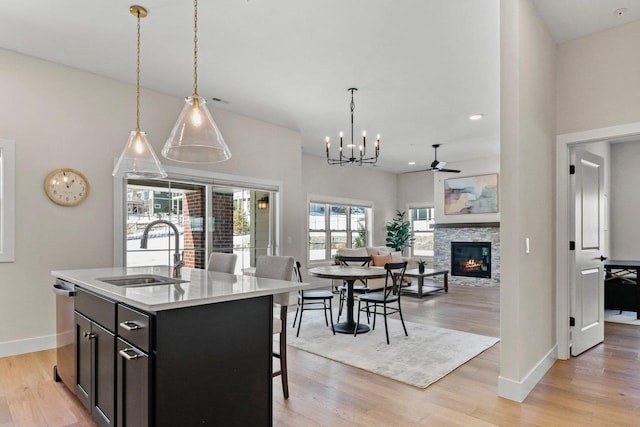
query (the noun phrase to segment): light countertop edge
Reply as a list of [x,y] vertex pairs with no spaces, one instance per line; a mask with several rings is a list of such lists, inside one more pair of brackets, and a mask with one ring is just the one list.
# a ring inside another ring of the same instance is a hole
[[307,283],[261,278],[253,276],[210,272],[206,270],[183,268],[181,279],[185,283],[147,286],[123,287],[110,284],[96,279],[102,278],[144,274],[152,274],[171,278],[171,268],[167,266],[151,266],[147,267],[113,267],[71,270],[51,270],[51,275],[108,298],[151,312],[201,305],[219,303],[243,299],[315,289],[328,285],[328,283],[317,282]]

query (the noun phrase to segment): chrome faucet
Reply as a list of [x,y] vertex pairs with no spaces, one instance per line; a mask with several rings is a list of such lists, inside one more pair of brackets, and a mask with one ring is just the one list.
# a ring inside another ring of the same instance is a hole
[[173,277],[177,278],[181,277],[181,269],[184,265],[184,262],[180,253],[179,246],[179,231],[176,225],[169,221],[164,219],[161,219],[150,222],[145,228],[143,232],[140,244],[140,248],[145,249],[147,248],[148,234],[151,228],[159,224],[165,224],[172,228],[174,232],[175,238],[175,250],[174,254]]

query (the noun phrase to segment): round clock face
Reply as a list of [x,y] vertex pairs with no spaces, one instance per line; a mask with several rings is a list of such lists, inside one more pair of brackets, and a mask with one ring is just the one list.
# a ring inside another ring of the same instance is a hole
[[61,168],[53,171],[47,176],[44,182],[44,188],[47,195],[53,202],[63,206],[74,206],[83,202],[88,196],[90,189],[88,180],[83,174],[73,169],[67,168]]

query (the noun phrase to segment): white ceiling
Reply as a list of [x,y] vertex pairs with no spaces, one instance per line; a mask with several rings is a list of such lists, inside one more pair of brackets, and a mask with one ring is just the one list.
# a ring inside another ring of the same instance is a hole
[[[586,36],[590,34],[640,19],[640,0],[533,0],[541,16],[558,45],[567,41]],[[625,9],[621,14],[615,13],[621,9]]]
[[[437,158],[451,162],[495,155],[499,153],[499,0],[330,0],[314,1],[292,0],[213,0],[199,2],[199,94],[209,99],[217,97],[229,103],[209,102],[213,106],[301,131],[304,152],[324,156],[324,138],[329,135],[336,142],[339,130],[349,137],[349,87],[357,87],[354,131],[356,140],[364,129],[371,139],[377,132],[383,136],[378,168],[396,173],[425,168],[433,159],[432,144],[441,143]],[[72,0],[3,0],[0,4],[0,46],[126,82],[135,83],[135,18],[128,13],[131,2]],[[158,0],[138,3],[148,8],[149,16],[142,20],[142,86],[181,97],[192,94],[193,79],[193,8],[190,0]],[[639,0],[592,0],[585,6],[585,0],[533,0],[558,41],[619,24],[610,19],[615,8],[627,6],[630,19]],[[469,121],[469,114],[484,113],[484,120]],[[417,166],[408,166],[408,161],[417,161]]]

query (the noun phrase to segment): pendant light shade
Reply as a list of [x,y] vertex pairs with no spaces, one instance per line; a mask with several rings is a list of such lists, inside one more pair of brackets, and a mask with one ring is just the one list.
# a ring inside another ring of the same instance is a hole
[[122,176],[130,178],[162,178],[167,176],[167,174],[146,137],[146,133],[138,130],[130,131],[130,137],[113,170],[113,176]]
[[174,161],[194,163],[214,163],[227,160],[231,157],[231,153],[209,111],[203,98],[197,95],[186,97],[184,106],[178,118],[162,151],[163,156]]
[[140,6],[135,5],[130,7],[130,13],[137,17],[137,64],[136,73],[137,77],[136,94],[136,129],[130,133],[130,137],[119,158],[112,172],[112,176],[121,176],[131,178],[162,178],[167,176],[167,174],[146,137],[146,133],[140,130],[140,19],[147,16],[147,10]]
[[197,69],[198,35],[198,0],[194,0],[194,76],[193,95],[186,98],[184,106],[168,138],[162,151],[162,155],[168,159],[180,162],[197,163],[215,163],[227,160],[231,157],[230,151],[223,138],[206,105],[206,100],[198,95],[198,76]]

